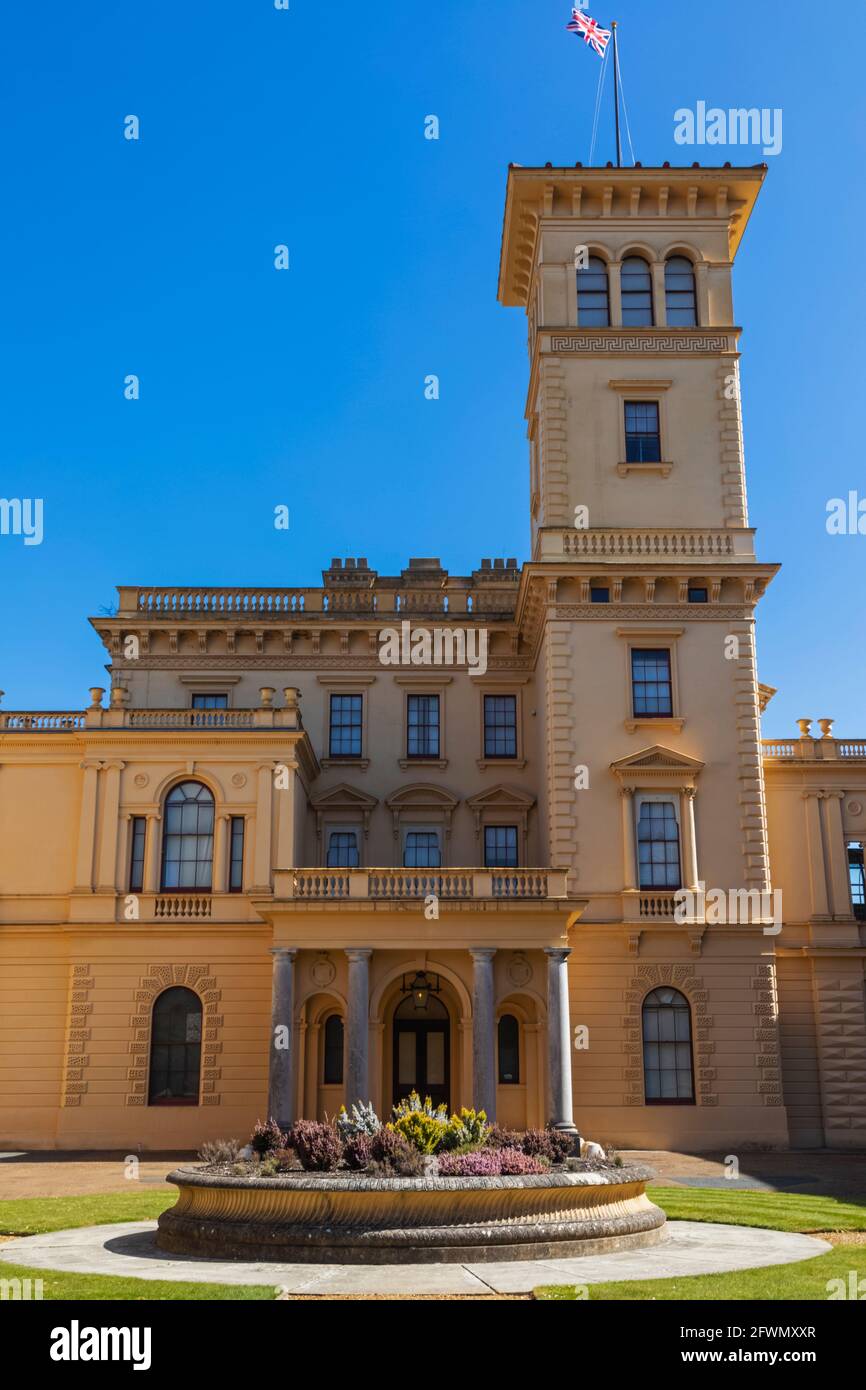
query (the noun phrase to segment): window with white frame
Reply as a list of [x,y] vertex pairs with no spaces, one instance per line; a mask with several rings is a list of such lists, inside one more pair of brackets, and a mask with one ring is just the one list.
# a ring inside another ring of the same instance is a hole
[[680,830],[676,798],[672,796],[640,796],[638,809],[637,838],[639,885],[641,889],[663,888],[670,890],[681,888],[681,865]]

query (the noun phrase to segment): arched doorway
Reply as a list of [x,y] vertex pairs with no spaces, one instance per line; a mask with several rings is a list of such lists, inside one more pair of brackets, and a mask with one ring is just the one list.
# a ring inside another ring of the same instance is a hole
[[393,1075],[392,1100],[395,1104],[415,1090],[423,1097],[429,1095],[435,1106],[443,1105],[450,1110],[450,1017],[445,1004],[431,992],[419,997],[417,992],[406,995],[396,1007],[393,1023]]

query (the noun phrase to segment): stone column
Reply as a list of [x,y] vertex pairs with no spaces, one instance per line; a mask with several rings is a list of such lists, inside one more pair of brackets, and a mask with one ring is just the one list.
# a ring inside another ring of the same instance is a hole
[[271,891],[272,797],[274,772],[272,763],[259,765],[258,774],[255,844],[254,891],[266,893]]
[[576,1133],[573,1115],[571,1055],[571,1035],[567,962],[571,952],[570,948],[545,948],[548,964],[547,977],[548,995],[549,1103],[550,1121],[556,1129]]
[[160,813],[152,812],[147,814],[144,879],[144,892],[155,893],[159,891],[160,832],[161,820]]
[[352,948],[345,951],[349,964],[348,1007],[346,1048],[346,1104],[349,1110],[354,1103],[367,1103],[370,1099],[369,1068],[369,962],[373,950],[369,948]]
[[227,860],[228,834],[230,817],[228,813],[223,812],[216,814],[211,888],[214,893],[225,893],[228,889]]
[[104,764],[103,776],[104,790],[97,885],[99,891],[116,892],[117,852],[119,822],[120,782],[121,772],[125,765],[122,761],[114,761]]
[[93,866],[95,842],[98,770],[101,765],[97,762],[85,762],[80,765],[84,773],[80,814],[78,844],[76,866],[76,881],[75,892],[93,892]]
[[294,1096],[293,1083],[294,1061],[294,970],[298,949],[280,947],[271,949],[273,964],[271,1028],[269,1052],[268,1118],[273,1118],[285,1132],[294,1121]]
[[612,261],[608,267],[609,295],[609,318],[611,327],[622,327],[621,273],[621,261]]
[[491,1125],[496,1119],[496,1087],[497,1083],[493,959],[497,948],[470,948],[473,964],[473,1034],[472,1045],[473,1067],[473,1105],[476,1110],[484,1110]]
[[667,327],[666,304],[665,262],[654,262],[652,266],[654,309],[654,322],[657,327]]
[[630,787],[622,787],[620,792],[622,813],[623,859],[623,865],[624,887],[625,891],[636,891],[637,885],[634,815],[634,789]]
[[698,886],[698,875],[694,805],[696,791],[695,787],[688,787],[683,790],[682,798],[683,816],[683,843],[684,861],[682,878],[684,887],[695,892]]
[[850,887],[847,850],[847,842],[844,831],[844,821],[842,804],[847,792],[834,790],[826,793],[828,832],[829,863],[833,901],[833,915],[836,920],[850,920],[853,916]]
[[808,791],[803,793],[806,812],[812,904],[812,916],[826,920],[829,916],[829,907],[823,847],[823,840],[819,793]]

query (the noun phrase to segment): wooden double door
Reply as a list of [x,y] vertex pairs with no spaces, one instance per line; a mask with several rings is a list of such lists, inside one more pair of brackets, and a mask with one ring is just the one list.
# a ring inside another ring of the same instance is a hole
[[423,1098],[429,1095],[435,1107],[443,1104],[450,1111],[450,1021],[446,1010],[439,1000],[431,998],[426,1011],[416,1011],[411,1008],[411,1001],[404,1001],[395,1013],[393,1041],[393,1100],[395,1104],[407,1097],[413,1089]]

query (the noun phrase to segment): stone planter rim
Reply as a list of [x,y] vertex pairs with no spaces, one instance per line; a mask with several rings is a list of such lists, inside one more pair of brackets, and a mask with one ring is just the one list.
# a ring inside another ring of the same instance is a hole
[[339,1176],[329,1173],[288,1173],[269,1176],[231,1175],[204,1172],[199,1168],[181,1166],[167,1175],[167,1181],[188,1186],[305,1190],[322,1191],[433,1191],[568,1187],[612,1185],[623,1185],[635,1182],[649,1182],[655,1175],[655,1171],[643,1165],[623,1165],[623,1167],[604,1171],[574,1172],[560,1169],[538,1174],[479,1177],[460,1176],[404,1178],[400,1177],[382,1178],[358,1174]]

